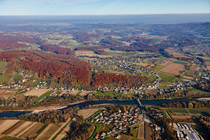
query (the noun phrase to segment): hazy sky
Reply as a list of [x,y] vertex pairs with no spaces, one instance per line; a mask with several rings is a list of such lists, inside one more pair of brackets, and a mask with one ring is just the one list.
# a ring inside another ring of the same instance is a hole
[[181,13],[210,13],[210,0],[0,0],[0,15],[103,15],[134,14],[160,14]]

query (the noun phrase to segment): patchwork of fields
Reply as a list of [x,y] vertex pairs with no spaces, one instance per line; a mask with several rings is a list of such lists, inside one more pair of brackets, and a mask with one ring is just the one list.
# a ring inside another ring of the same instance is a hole
[[53,134],[60,128],[63,123],[55,124],[46,124],[42,123],[25,121],[17,120],[0,120],[0,134],[1,140],[8,139],[23,139],[30,138],[38,140],[46,140],[50,138],[52,134]]

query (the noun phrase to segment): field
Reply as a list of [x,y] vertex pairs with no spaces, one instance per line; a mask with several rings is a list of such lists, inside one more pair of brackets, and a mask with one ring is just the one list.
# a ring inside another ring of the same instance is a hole
[[188,109],[190,113],[195,114],[205,113],[204,112],[210,113],[210,109],[198,108],[194,109]]
[[72,95],[78,95],[76,94],[80,91],[76,90],[73,90],[69,93]]
[[36,140],[47,140],[48,139],[60,128],[61,124],[49,124],[42,132],[41,134],[40,132],[40,134],[37,138]]
[[28,137],[33,137],[37,136],[37,133],[40,128],[45,124],[42,123],[32,122],[16,120],[0,120],[0,133],[1,135],[13,137],[18,138],[24,139]]
[[184,108],[168,108],[168,110],[167,108],[168,112],[173,113],[188,113],[186,109]]
[[150,69],[157,71],[158,71],[164,68],[166,66],[161,65],[157,65],[153,67]]
[[182,65],[188,64],[186,62],[178,61],[174,61],[173,63],[180,64],[184,64]]
[[105,55],[110,55],[115,56],[124,55],[128,53],[124,51],[115,51],[108,49],[104,49],[105,53]]
[[145,127],[144,125],[145,129],[145,140],[152,140],[152,136],[151,138],[152,134],[152,131],[149,123],[147,122],[145,122]]
[[40,96],[35,100],[34,100],[32,104],[36,104],[37,103],[47,96],[48,96],[55,91],[52,90],[50,91],[48,91]]
[[80,94],[80,96],[85,96],[90,93],[95,93],[95,91],[82,91]]
[[186,56],[178,52],[177,52],[172,48],[169,48],[165,49],[168,54],[169,52],[169,55],[171,55],[175,57],[186,57]]
[[9,82],[11,76],[7,75],[0,75],[0,84],[4,84]]
[[0,97],[7,100],[8,99],[12,97],[15,93],[17,91],[7,90],[0,90]]
[[0,73],[2,73],[5,69],[6,65],[7,67],[7,62],[3,61],[1,61],[0,64]]
[[200,108],[195,108],[191,109],[187,108],[169,108],[165,109],[168,110],[168,111],[172,117],[172,118],[177,119],[187,119],[193,117],[191,116],[196,116],[200,115],[204,113],[210,113],[210,109]]
[[46,125],[42,123],[32,122],[25,121],[13,120],[1,120],[0,123],[0,131],[1,135],[8,136],[12,138],[23,139],[29,138],[37,140],[45,140],[50,138],[52,134],[56,132],[56,130],[62,125],[60,124],[52,124]]
[[178,72],[185,70],[184,67],[184,65],[180,64],[173,63],[169,63],[169,64],[164,67],[164,68],[160,70],[160,72],[172,75],[176,75],[181,74]]
[[144,133],[145,127],[144,129],[145,122],[141,122],[139,125],[138,132],[138,139],[142,140],[145,139],[144,135],[145,131]]
[[162,73],[158,73],[159,77],[160,75],[161,80],[163,80],[169,82],[174,82],[176,78],[176,77],[168,75]]
[[172,113],[172,118],[177,119],[189,119],[193,116],[188,114],[182,113],[174,113],[173,115]]
[[82,117],[85,119],[86,119],[96,112],[97,110],[98,112],[99,108],[96,108],[92,109],[82,109],[78,111],[78,115],[84,116]]
[[114,96],[119,94],[116,93],[111,91],[107,91],[103,92],[99,91],[94,94],[100,95],[109,96]]
[[25,93],[23,94],[26,96],[38,96],[39,97],[50,90],[46,89],[33,89],[29,91],[28,91]]
[[104,58],[111,57],[113,56],[107,55],[100,55],[96,54],[92,51],[75,51],[75,55],[78,56],[82,56],[95,57],[99,57]]

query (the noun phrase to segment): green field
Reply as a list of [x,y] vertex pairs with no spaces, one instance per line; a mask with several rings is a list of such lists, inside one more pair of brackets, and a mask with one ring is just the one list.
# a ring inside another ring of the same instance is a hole
[[175,82],[176,78],[175,76],[172,76],[161,73],[158,73],[158,74],[162,80],[164,80],[170,82]]
[[167,108],[166,110],[171,113],[174,113],[172,112],[177,113],[187,113],[188,115],[188,111],[193,114],[197,114],[205,112],[210,113],[210,108],[205,109],[207,108],[191,108],[193,109],[186,108],[188,109],[182,108]]
[[205,112],[210,113],[210,108],[204,109],[206,108],[195,108],[193,109],[188,109],[190,113],[195,114]]
[[166,110],[171,113],[174,113],[172,112],[177,113],[188,113],[186,109],[184,108],[167,108]]
[[153,70],[157,69],[161,69],[165,67],[161,65],[157,65],[151,68]]
[[50,91],[49,91],[43,94],[31,103],[34,104],[38,103],[40,100],[41,100],[47,96],[48,96],[55,91],[52,90]]
[[180,64],[184,64],[182,65],[188,64],[186,62],[175,61],[172,63]]
[[94,94],[100,95],[109,96],[114,96],[119,94],[116,93],[111,91],[107,91],[103,92],[99,91]]

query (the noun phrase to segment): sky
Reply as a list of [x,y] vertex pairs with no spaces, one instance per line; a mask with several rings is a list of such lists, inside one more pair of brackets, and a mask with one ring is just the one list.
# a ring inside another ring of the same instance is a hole
[[210,13],[210,0],[0,0],[0,15],[118,15],[141,14],[171,14],[192,13]]

